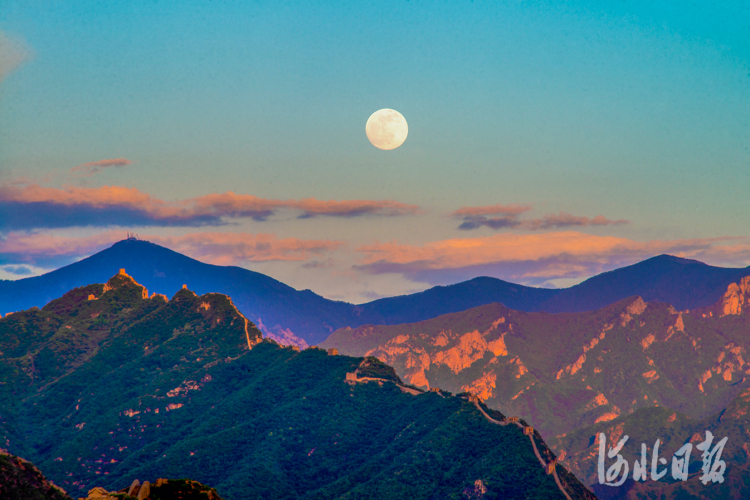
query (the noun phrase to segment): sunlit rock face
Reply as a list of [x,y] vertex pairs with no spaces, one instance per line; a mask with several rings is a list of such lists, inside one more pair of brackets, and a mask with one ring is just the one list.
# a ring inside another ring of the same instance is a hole
[[295,346],[304,349],[310,347],[305,340],[297,336],[289,329],[277,328],[279,329],[268,331],[263,335],[267,338],[272,339],[281,345],[288,346]]
[[336,332],[326,343],[345,337],[339,349],[344,354],[375,337],[381,339],[380,345],[365,352],[392,365],[406,382],[425,388],[433,386],[456,392],[469,391],[476,393],[492,407],[529,419],[545,436],[562,434],[579,427],[609,421],[643,407],[668,406],[698,418],[719,409],[749,383],[750,367],[748,363],[750,276],[730,285],[723,297],[716,305],[691,311],[678,311],[665,303],[647,303],[639,297],[626,299],[600,310],[584,313],[547,314],[513,311],[499,304],[492,304],[418,323],[390,326],[371,326]]
[[721,301],[721,306],[722,316],[731,315],[739,315],[750,300],[750,276],[749,276],[742,279],[739,284],[730,284]]
[[[425,333],[413,335],[401,334],[391,339],[381,346],[366,353],[375,356],[389,364],[403,366],[404,370],[403,378],[409,383],[424,388],[429,388],[430,384],[425,373],[432,368],[443,367],[457,375],[469,368],[482,359],[491,354],[491,358],[487,360],[487,365],[498,363],[498,359],[508,357],[508,351],[503,337],[507,331],[504,327],[506,317],[501,317],[493,321],[484,331],[475,330],[461,334],[449,329],[439,331],[432,339]],[[491,396],[494,385],[494,374],[486,374],[479,378],[484,378],[466,386],[486,395],[485,400]],[[528,371],[518,359],[502,361],[517,366],[519,378]]]
[[[378,338],[381,344],[366,351],[395,367],[399,376],[413,385],[477,394],[489,407],[526,419],[547,439],[554,441],[553,449],[580,462],[578,471],[586,471],[590,460],[565,448],[571,443],[554,437],[575,434],[576,430],[612,424],[613,440],[620,423],[639,410],[662,408],[669,411],[663,425],[678,426],[667,418],[680,414],[699,422],[725,410],[739,394],[750,394],[750,334],[750,276],[729,285],[720,301],[706,308],[679,311],[665,303],[648,303],[639,297],[631,297],[594,312],[557,314],[516,312],[496,303],[418,323],[390,326],[370,326],[337,332],[325,343],[332,345],[339,339],[342,353]],[[723,413],[722,419],[745,419],[747,404]],[[585,453],[595,453],[585,445]]]

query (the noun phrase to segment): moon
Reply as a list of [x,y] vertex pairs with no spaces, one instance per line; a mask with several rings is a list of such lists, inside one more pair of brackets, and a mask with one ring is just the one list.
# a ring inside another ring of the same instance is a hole
[[374,112],[368,119],[366,125],[366,134],[370,142],[376,147],[383,150],[391,150],[400,147],[406,139],[408,134],[408,125],[403,115],[396,110],[385,108]]

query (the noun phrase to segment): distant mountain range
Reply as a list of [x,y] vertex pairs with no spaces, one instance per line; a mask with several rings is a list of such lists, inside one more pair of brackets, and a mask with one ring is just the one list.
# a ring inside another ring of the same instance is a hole
[[[707,489],[694,476],[689,485],[678,484],[669,490],[680,498],[689,491],[703,498],[750,498],[750,483],[741,479],[748,473],[748,406],[750,393],[750,276],[728,285],[717,302],[710,306],[680,311],[664,302],[646,302],[640,297],[630,297],[595,311],[557,314],[516,311],[495,303],[415,323],[396,325],[370,325],[336,331],[321,346],[349,355],[374,356],[395,368],[397,372],[407,382],[423,388],[434,387],[456,392],[470,391],[480,396],[488,406],[532,422],[565,464],[568,456],[572,461],[571,468],[591,486],[596,485],[598,448],[595,429],[607,430],[609,436],[623,436],[623,427],[633,429],[633,443],[626,454],[631,462],[639,454],[641,441],[651,447],[657,438],[662,439],[664,455],[669,456],[697,433],[704,437],[707,428],[731,437],[724,456],[728,461],[728,484]],[[660,490],[658,485],[650,484],[619,489],[603,488],[610,495],[643,492]],[[662,413],[647,413],[658,406]]]
[[185,284],[198,293],[218,292],[230,296],[240,311],[266,334],[285,344],[317,345],[339,328],[366,325],[389,325],[416,322],[490,303],[500,303],[517,311],[576,312],[595,310],[636,294],[649,302],[665,302],[681,310],[707,306],[716,302],[728,285],[750,274],[750,268],[718,268],[695,261],[664,255],[652,258],[634,265],[598,275],[570,288],[562,289],[547,289],[528,287],[489,277],[481,277],[453,285],[434,287],[419,293],[382,299],[359,305],[325,299],[309,290],[298,291],[265,275],[237,267],[206,264],[149,242],[129,238],[83,260],[41,276],[11,281],[0,281],[0,314],[41,306],[73,288],[104,281],[122,268],[151,291],[171,296]]
[[179,290],[170,298],[150,294],[128,274],[120,272],[106,282],[74,289],[42,308],[13,313],[0,320],[0,442],[14,454],[25,457],[74,497],[96,486],[112,492],[127,487],[132,478],[188,477],[216,488],[222,498],[393,500],[464,499],[486,500],[544,498],[567,499],[595,499],[594,495],[563,467],[556,466],[555,457],[538,434],[524,422],[514,422],[465,395],[420,391],[404,385],[392,368],[375,359],[340,356],[318,349],[283,347],[261,337],[261,332],[236,309],[227,295]]

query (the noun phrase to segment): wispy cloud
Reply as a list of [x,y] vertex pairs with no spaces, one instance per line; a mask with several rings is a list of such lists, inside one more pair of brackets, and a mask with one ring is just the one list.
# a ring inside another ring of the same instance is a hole
[[26,60],[31,57],[31,52],[20,39],[10,37],[6,34],[0,32],[0,82],[9,74]]
[[302,268],[309,269],[321,269],[333,267],[333,262],[329,259],[325,261],[312,260],[307,262],[302,265]]
[[483,226],[489,227],[493,229],[516,228],[521,225],[521,221],[519,221],[517,216],[490,217],[475,215],[477,216],[466,216],[463,221],[458,227],[458,229],[467,230],[476,229]]
[[543,216],[541,219],[535,219],[522,221],[522,227],[527,229],[542,230],[556,228],[591,226],[620,225],[629,223],[630,221],[624,219],[612,220],[600,215],[593,218],[589,218],[584,216],[576,216],[562,212],[556,215],[552,214]]
[[503,229],[543,230],[573,227],[615,225],[626,224],[630,222],[624,219],[612,220],[600,215],[593,218],[581,216],[576,216],[563,212],[556,214],[549,214],[537,219],[521,219],[520,215],[531,210],[531,206],[515,204],[505,205],[498,204],[493,206],[463,207],[450,214],[454,217],[464,219],[457,229],[466,230],[476,229],[482,227],[487,227],[498,230]]
[[219,217],[251,217],[257,220],[263,220],[272,215],[276,210],[284,208],[300,210],[299,218],[310,218],[319,216],[352,217],[369,215],[386,216],[399,216],[417,213],[418,207],[390,200],[366,200],[324,201],[313,198],[308,198],[300,200],[276,200],[260,198],[252,195],[245,195],[228,192],[227,193],[206,195],[181,202],[182,205],[192,207],[198,213],[215,215]]
[[481,275],[495,276],[511,281],[530,285],[546,283],[551,280],[563,278],[582,278],[664,253],[701,260],[719,265],[745,266],[750,260],[750,245],[745,238],[724,237],[720,238],[638,241],[608,236],[596,236],[570,231],[523,235],[504,233],[488,237],[451,239],[431,242],[421,245],[407,245],[394,242],[367,245],[356,248],[363,256],[356,269],[369,274],[398,273],[414,281],[436,284],[450,283]]
[[322,201],[312,198],[308,198],[295,202],[291,202],[288,206],[293,208],[297,208],[305,212],[299,218],[309,218],[323,215],[327,216],[346,217],[354,217],[366,215],[397,216],[408,215],[417,213],[418,207],[414,205],[410,205],[390,200],[375,201],[367,200],[329,201]]
[[75,175],[83,177],[88,177],[100,172],[107,168],[116,168],[126,166],[132,164],[133,162],[125,158],[119,158],[115,159],[107,159],[85,163],[76,166],[70,169],[70,172]]
[[143,238],[201,260],[219,265],[240,264],[244,262],[279,261],[304,261],[314,256],[319,256],[336,250],[346,245],[343,241],[327,240],[304,240],[296,238],[279,238],[272,234],[226,233],[193,233],[176,237],[163,237],[152,235]]
[[28,276],[34,274],[32,270],[28,266],[20,265],[8,265],[6,266],[1,266],[0,269],[10,274],[22,277],[23,276]]
[[490,206],[468,207],[462,207],[449,215],[460,217],[485,216],[492,215],[513,216],[517,216],[532,209],[531,205],[509,204],[507,205],[498,204]]
[[27,230],[41,228],[132,226],[183,226],[190,227],[223,225],[231,218],[251,218],[261,222],[281,209],[299,210],[302,218],[325,216],[341,217],[376,216],[397,216],[417,213],[416,206],[389,200],[365,200],[323,201],[310,198],[299,200],[275,200],[230,192],[213,194],[172,202],[167,202],[136,189],[117,186],[51,188],[34,184],[28,185],[6,184],[0,186],[0,210],[7,215],[3,226],[8,230]]
[[58,236],[39,233],[15,232],[5,233],[0,239],[0,265],[29,265],[47,269],[68,264],[78,258],[90,255],[111,245],[125,236],[123,231],[109,231],[84,237],[72,237]]
[[[273,234],[223,233],[202,232],[176,236],[145,235],[140,238],[162,245],[200,260],[220,265],[236,265],[248,262],[283,261],[304,261],[313,257],[319,257],[345,246],[344,242],[332,240],[306,240],[295,238],[279,238]],[[106,248],[125,236],[121,231],[108,231],[103,233],[82,237],[57,236],[16,232],[8,234],[0,242],[0,265],[17,266],[26,264],[42,267],[61,266],[72,260],[90,255]]]

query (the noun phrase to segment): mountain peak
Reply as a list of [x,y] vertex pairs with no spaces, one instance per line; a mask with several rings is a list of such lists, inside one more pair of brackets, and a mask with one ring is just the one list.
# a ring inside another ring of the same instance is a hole
[[649,262],[653,263],[668,262],[683,264],[695,264],[706,265],[706,264],[697,260],[684,258],[667,254],[662,254],[657,256],[647,259],[641,262]]
[[627,313],[634,316],[639,315],[646,309],[647,303],[640,296],[636,296],[632,302],[631,302],[627,308]]
[[193,299],[198,297],[198,294],[188,288],[187,285],[183,285],[181,289],[176,292],[171,300],[175,300],[178,301],[188,299]]
[[143,299],[148,299],[148,291],[144,286],[136,282],[134,278],[127,274],[126,269],[121,268],[118,273],[106,282],[102,294],[112,290],[116,290],[128,287],[137,287],[141,289],[141,294]]

